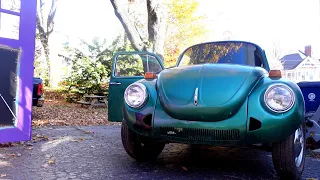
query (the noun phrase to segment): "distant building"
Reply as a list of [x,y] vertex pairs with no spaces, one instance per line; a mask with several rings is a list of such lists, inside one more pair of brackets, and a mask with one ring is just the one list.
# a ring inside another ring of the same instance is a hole
[[319,59],[312,57],[312,47],[310,46],[305,46],[305,50],[304,52],[300,51],[300,50],[295,53],[284,55],[280,60],[283,66],[283,76],[291,80],[296,82],[305,81],[320,81],[320,63]]

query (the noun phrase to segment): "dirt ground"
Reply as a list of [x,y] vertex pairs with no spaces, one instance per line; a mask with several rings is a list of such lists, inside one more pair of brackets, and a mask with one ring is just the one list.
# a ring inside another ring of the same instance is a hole
[[[88,126],[111,125],[120,125],[120,122],[108,122],[108,110],[107,106],[103,107],[95,107],[93,108],[83,107],[79,104],[73,103],[69,103],[65,101],[60,99],[52,100],[45,100],[43,107],[33,107],[32,118],[32,127],[34,130],[37,129],[54,127],[69,126],[77,127],[78,126]],[[43,134],[39,134],[36,132],[32,132],[32,138],[30,141],[9,143],[4,143],[0,144],[0,148],[3,147],[9,147],[18,146],[22,144],[27,146],[30,144],[42,141],[47,141],[51,138]]]
[[77,126],[100,125],[107,125],[111,123],[108,120],[108,110],[107,106],[103,107],[95,107],[93,108],[83,107],[79,104],[73,103],[69,103],[62,100],[46,100],[43,107],[33,107],[32,122],[33,128],[53,126]]

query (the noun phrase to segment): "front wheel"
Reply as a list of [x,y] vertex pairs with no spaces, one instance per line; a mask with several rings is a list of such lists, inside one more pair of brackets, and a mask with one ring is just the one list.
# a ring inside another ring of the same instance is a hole
[[144,161],[149,160],[156,159],[165,147],[165,143],[161,143],[152,138],[139,135],[130,129],[128,127],[125,120],[122,121],[121,133],[121,137],[123,146],[128,155],[138,161]]
[[299,128],[294,133],[284,140],[273,144],[272,147],[272,157],[274,166],[277,173],[280,178],[287,179],[299,179],[304,169],[305,160],[306,152],[306,145],[305,138],[306,126],[304,120],[303,122]]

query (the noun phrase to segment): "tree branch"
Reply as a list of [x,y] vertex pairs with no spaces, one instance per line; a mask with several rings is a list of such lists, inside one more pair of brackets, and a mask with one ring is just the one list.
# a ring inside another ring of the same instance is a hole
[[128,0],[110,0],[111,3],[114,9],[115,14],[120,21],[128,36],[128,38],[131,42],[133,48],[138,51],[145,50],[146,48],[146,44],[140,39],[142,39],[131,20],[130,21],[129,16],[127,10],[126,10],[128,6]]
[[108,49],[110,48],[107,48],[101,52],[97,55],[96,54],[96,58],[100,58],[99,57],[108,53],[113,53]]
[[39,15],[39,13],[37,13],[36,16],[36,20],[37,28],[39,32],[40,36],[42,34],[45,34],[44,28],[42,27],[41,22]]
[[53,32],[54,28],[54,22],[52,22],[50,29],[47,33],[47,37],[48,36]]
[[50,35],[51,34],[53,30],[54,22],[53,22],[57,8],[57,4],[58,0],[52,0],[52,2],[49,14],[48,13],[47,24],[47,31]]
[[[39,18],[39,22],[40,24],[43,28],[44,29],[43,25],[44,26],[43,12],[43,8],[44,4],[43,0],[40,0],[40,3],[39,12],[37,12],[37,16],[38,15],[40,14],[42,16]],[[40,20],[41,17],[41,22]]]

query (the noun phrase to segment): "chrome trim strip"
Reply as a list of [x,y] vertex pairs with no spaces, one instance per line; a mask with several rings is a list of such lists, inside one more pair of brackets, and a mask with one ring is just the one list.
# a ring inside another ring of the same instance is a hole
[[198,88],[195,89],[194,100],[194,105],[197,106],[198,104]]

